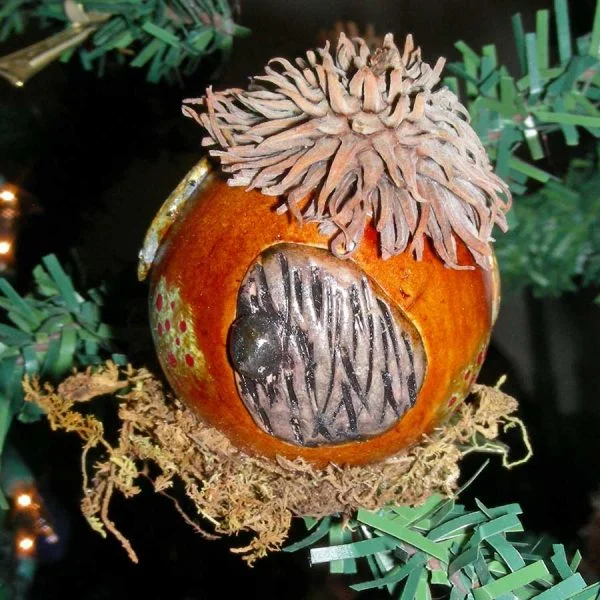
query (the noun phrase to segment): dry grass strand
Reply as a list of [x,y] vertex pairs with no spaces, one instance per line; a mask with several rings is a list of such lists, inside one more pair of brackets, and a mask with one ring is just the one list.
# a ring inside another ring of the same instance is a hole
[[[176,499],[169,495],[186,521],[205,537],[250,532],[253,536],[248,545],[231,550],[240,554],[250,564],[270,551],[281,549],[294,516],[320,517],[333,514],[350,514],[360,507],[373,510],[388,504],[419,504],[435,492],[450,497],[457,489],[460,457],[474,448],[489,449],[504,427],[515,421],[516,401],[498,390],[482,386],[475,386],[475,400],[459,407],[449,423],[423,438],[422,442],[380,463],[364,466],[339,466],[332,464],[320,470],[301,459],[291,460],[281,457],[274,461],[247,455],[237,449],[219,432],[203,423],[180,401],[164,393],[161,383],[145,369],[120,369],[109,362],[103,369],[78,373],[68,378],[56,389],[33,380],[24,380],[26,398],[43,408],[53,429],[73,431],[82,438],[84,487],[81,508],[91,527],[105,537],[107,530],[117,538],[134,562],[137,557],[130,543],[109,518],[108,511],[113,493],[117,490],[127,498],[140,493],[139,477],[149,477],[148,463],[154,464],[152,482],[156,491],[163,494],[178,480],[197,511],[196,517],[211,524],[213,535],[194,523],[196,519],[184,513]],[[82,403],[104,394],[108,389],[118,393],[120,429],[117,443],[111,445],[105,439],[102,424],[95,417],[82,415],[78,410]],[[492,450],[506,454],[506,448],[499,444]],[[92,465],[87,455],[92,448],[95,455]]]

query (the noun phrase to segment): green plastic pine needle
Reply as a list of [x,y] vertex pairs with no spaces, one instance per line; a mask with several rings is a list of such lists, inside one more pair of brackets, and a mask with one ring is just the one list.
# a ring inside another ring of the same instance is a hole
[[[582,285],[599,285],[600,279],[600,231],[597,218],[600,213],[600,171],[597,152],[582,159],[573,159],[562,182],[547,178],[546,184],[533,193],[521,196],[516,200],[510,213],[511,224],[508,233],[498,236],[495,248],[502,271],[503,282],[507,289],[516,290],[529,286],[536,296],[557,297]],[[531,165],[522,160],[516,166],[527,170]],[[527,171],[528,175],[539,176]]]
[[[35,419],[39,414],[35,406],[23,402],[22,380],[24,376],[40,376],[45,380],[56,381],[65,376],[73,367],[100,364],[111,357],[113,336],[111,328],[101,322],[101,312],[102,296],[95,290],[86,297],[78,292],[55,256],[51,255],[43,258],[43,264],[36,267],[32,273],[37,287],[35,292],[23,297],[4,279],[0,279],[0,306],[4,314],[4,323],[0,322],[0,456],[4,438],[12,420],[16,416],[25,421]],[[112,354],[112,359],[121,364],[125,361],[123,355]]]
[[[521,14],[514,15],[512,24],[520,72],[516,76],[498,60],[494,46],[486,45],[479,54],[462,42],[456,44],[463,57],[462,62],[448,64],[448,72],[465,82],[465,102],[476,130],[492,159],[496,161],[496,169],[499,175],[508,181],[514,193],[519,195],[526,192],[527,179],[545,182],[551,177],[532,163],[545,157],[547,145],[541,141],[557,130],[562,132],[568,145],[579,144],[579,129],[585,129],[600,138],[600,115],[596,109],[600,97],[600,1],[597,6],[592,33],[573,46],[567,0],[554,0],[555,37],[551,39],[550,10],[537,11],[535,32],[526,32]],[[550,46],[555,46],[558,51],[558,64],[550,65]],[[528,156],[515,156],[521,146],[527,146]],[[445,81],[454,90],[459,89],[455,81]],[[524,181],[520,174],[527,175]]]
[[[77,3],[88,15],[104,16],[107,20],[98,22],[96,31],[86,40],[86,44],[66,51],[61,57],[63,63],[77,54],[85,70],[95,69],[100,76],[105,67],[107,56],[114,56],[117,60],[126,62],[133,67],[146,67],[148,81],[174,80],[181,74],[189,75],[198,67],[203,57],[220,52],[223,59],[228,56],[234,38],[247,36],[250,31],[234,22],[230,6],[225,0],[206,2],[202,0],[141,0],[112,1],[99,0],[81,0]],[[68,29],[72,24],[61,0],[11,0],[0,9],[0,41],[22,30],[30,22],[37,21],[43,24],[59,24]],[[176,52],[165,51],[165,47]]]
[[351,521],[330,517],[325,518],[306,539],[291,546],[287,550],[304,549],[329,535],[330,540],[340,540],[344,531],[348,542],[313,548],[310,552],[312,564],[329,563],[331,572],[353,575],[356,570],[354,562],[364,560],[372,573],[372,579],[358,583],[348,582],[353,590],[386,589],[392,597],[408,600],[433,598],[434,586],[447,587],[449,599],[506,600],[510,598],[553,600],[600,600],[600,585],[587,586],[583,578],[576,570],[580,560],[578,552],[570,563],[562,545],[549,545],[525,535],[518,516],[522,511],[517,504],[488,508],[477,500],[477,510],[469,511],[463,506],[436,495],[419,507],[393,506],[374,512],[360,510]]

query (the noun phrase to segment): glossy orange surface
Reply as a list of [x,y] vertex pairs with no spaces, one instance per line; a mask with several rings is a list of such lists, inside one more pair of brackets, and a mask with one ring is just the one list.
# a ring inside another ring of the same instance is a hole
[[[152,328],[162,366],[175,392],[207,422],[227,435],[233,443],[245,451],[269,457],[280,455],[290,458],[300,456],[314,463],[361,464],[380,460],[413,443],[442,420],[464,397],[477,374],[487,346],[493,319],[493,304],[498,302],[497,273],[474,270],[454,270],[447,268],[426,243],[423,261],[415,261],[409,252],[383,261],[378,254],[376,231],[369,228],[361,245],[352,257],[405,313],[419,331],[425,346],[427,366],[424,382],[415,405],[388,431],[369,440],[315,448],[300,447],[281,441],[258,428],[239,397],[227,351],[228,330],[235,317],[238,288],[250,264],[266,247],[283,241],[327,247],[327,238],[319,234],[316,225],[300,225],[287,215],[279,216],[272,211],[277,201],[258,192],[229,187],[217,175],[211,175],[171,228],[160,248],[151,271],[150,307]],[[459,259],[462,264],[472,264],[467,249],[459,247]],[[177,327],[186,335],[180,336]]]

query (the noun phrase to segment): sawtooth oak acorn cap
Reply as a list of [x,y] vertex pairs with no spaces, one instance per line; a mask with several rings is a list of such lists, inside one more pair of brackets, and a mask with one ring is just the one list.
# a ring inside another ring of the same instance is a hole
[[202,140],[205,146],[219,146],[210,154],[219,157],[224,172],[233,174],[228,183],[261,190],[264,194],[286,197],[279,212],[289,210],[299,221],[316,221],[339,232],[330,243],[335,255],[346,255],[358,248],[368,218],[373,220],[380,237],[381,254],[384,259],[403,252],[411,239],[411,249],[420,259],[425,235],[432,240],[436,251],[449,267],[458,268],[455,236],[464,241],[480,267],[491,268],[490,236],[494,224],[506,230],[505,213],[511,204],[508,186],[493,173],[485,150],[470,124],[466,109],[446,86],[436,89],[445,60],[439,59],[434,69],[421,60],[421,54],[409,35],[402,55],[388,33],[382,48],[372,54],[362,39],[350,40],[342,33],[334,57],[326,47],[296,60],[297,67],[283,58],[272,59],[265,75],[253,78],[249,91],[234,89],[214,94],[209,87],[206,98],[186,103],[200,102],[205,110],[201,115],[184,104],[183,113],[196,119],[210,134]]
[[438,85],[443,64],[441,58],[433,69],[423,62],[409,35],[402,54],[388,34],[381,48],[372,53],[361,39],[350,40],[341,34],[335,55],[326,46],[292,62],[279,58],[270,62],[265,75],[253,78],[249,90],[207,91],[206,98],[185,101],[184,113],[198,121],[209,133],[203,140],[230,180],[205,165],[196,168],[176,189],[161,210],[147,236],[139,272],[151,265],[151,323],[160,361],[175,392],[206,421],[247,452],[269,457],[302,457],[314,463],[360,464],[382,460],[410,445],[444,419],[467,394],[483,361],[499,302],[498,272],[490,242],[494,224],[505,230],[511,194],[494,172],[461,104],[451,91]]

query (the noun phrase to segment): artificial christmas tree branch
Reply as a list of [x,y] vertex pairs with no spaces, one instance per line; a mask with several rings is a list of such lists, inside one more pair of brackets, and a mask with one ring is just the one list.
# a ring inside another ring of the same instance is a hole
[[[555,297],[583,286],[598,286],[600,282],[600,238],[596,224],[599,207],[599,165],[597,145],[583,158],[572,158],[565,174],[550,173],[534,164],[548,155],[548,137],[560,133],[569,147],[579,145],[586,134],[597,138],[600,134],[600,7],[597,3],[591,32],[577,39],[571,33],[567,0],[554,0],[554,13],[544,9],[536,12],[536,31],[526,33],[520,13],[513,17],[515,44],[519,61],[517,74],[501,63],[495,45],[486,45],[479,54],[462,41],[455,43],[463,58],[462,62],[450,63],[446,68],[456,76],[444,79],[448,86],[458,92],[468,109],[472,124],[494,162],[496,172],[509,183],[515,199],[513,210],[508,217],[510,227],[507,234],[498,238],[495,247],[506,287],[513,291],[528,285],[538,297]],[[552,29],[558,59],[552,65]],[[532,191],[531,181],[543,185]]]
[[511,227],[508,233],[496,242],[495,247],[502,270],[503,282],[508,290],[515,291],[528,286],[536,297],[557,297],[566,292],[573,292],[584,286],[598,286],[600,282],[600,229],[597,224],[600,211],[600,176],[599,163],[600,149],[596,144],[596,150],[581,158],[573,158],[562,181],[550,181],[530,194],[520,196],[515,203],[511,217]]
[[119,363],[124,363],[124,357],[114,352],[113,329],[101,321],[101,307],[104,301],[102,289],[89,290],[87,297],[77,291],[55,256],[49,255],[33,271],[36,292],[22,297],[6,279],[0,279],[0,306],[6,313],[5,322],[0,324],[0,440],[4,437],[13,417],[17,415],[24,421],[36,418],[39,414],[32,405],[24,405],[21,381],[24,376],[39,376],[48,381],[58,381],[76,365],[83,366],[101,364],[109,357]]
[[[30,404],[24,404],[22,381],[23,376],[40,376],[46,381],[59,381],[76,365],[82,366],[102,364],[109,356],[118,362],[124,362],[124,356],[114,353],[114,333],[112,328],[102,322],[101,313],[104,297],[104,289],[92,289],[85,294],[79,293],[55,256],[50,254],[32,271],[36,290],[24,296],[20,295],[6,279],[0,279],[0,306],[6,313],[0,326],[0,519],[6,514],[10,507],[6,496],[14,498],[16,491],[24,485],[32,485],[30,472],[24,476],[22,463],[14,458],[15,453],[3,455],[5,440],[14,418],[27,422],[38,419],[42,411]],[[0,574],[0,591],[15,585],[15,579],[23,575],[12,562],[8,565],[6,573]],[[12,556],[14,541],[5,535],[8,548],[0,548],[0,552],[7,551]],[[2,524],[0,532],[3,536],[5,530]],[[34,576],[30,572],[28,580]]]
[[[450,63],[447,68],[456,76],[443,81],[462,96],[471,117],[473,126],[494,162],[497,174],[508,182],[515,194],[525,194],[529,178],[544,184],[555,177],[530,162],[539,160],[546,155],[544,139],[553,132],[561,131],[568,146],[579,144],[581,128],[596,137],[600,134],[600,111],[597,106],[600,96],[600,3],[597,3],[592,32],[574,40],[571,34],[567,0],[554,0],[555,37],[558,48],[558,62],[550,65],[550,11],[543,10],[536,12],[536,32],[526,33],[520,13],[513,17],[516,50],[519,58],[519,71],[516,75],[498,61],[497,50],[494,45],[485,45],[480,55],[461,40],[455,45],[463,57],[462,62]],[[529,161],[522,159],[517,152],[524,144],[528,149]]]
[[[23,376],[40,376],[46,381],[60,381],[75,365],[84,366],[101,364],[109,357],[119,363],[125,362],[125,357],[114,352],[113,329],[101,321],[101,308],[104,300],[102,289],[89,290],[86,296],[78,292],[54,255],[49,255],[34,270],[35,292],[22,297],[6,279],[0,279],[0,306],[6,313],[5,323],[0,323],[0,469],[8,468],[2,462],[2,452],[9,429],[14,418],[27,422],[35,420],[42,414],[38,408],[30,404],[24,404],[22,382]],[[0,511],[4,510],[7,504],[0,489]],[[11,474],[3,473],[5,479]]]
[[353,590],[386,589],[393,598],[426,600],[443,593],[445,598],[457,599],[490,600],[503,598],[557,600],[595,600],[600,598],[600,584],[588,585],[577,571],[582,557],[577,551],[569,562],[562,544],[555,544],[550,547],[541,539],[533,539],[525,533],[519,517],[522,511],[517,503],[490,509],[477,500],[477,509],[471,511],[456,502],[455,498],[446,499],[434,495],[418,507],[394,506],[375,512],[360,509],[355,517],[345,522],[341,534],[331,523],[309,523],[316,531],[305,540],[289,547],[288,552],[312,546],[329,535],[329,546],[313,547],[310,552],[312,564],[329,563],[331,572],[353,574],[357,572],[356,560],[365,560],[373,576],[372,580],[351,585]]
[[34,46],[0,59],[0,74],[18,87],[54,59],[69,60],[76,52],[85,70],[95,69],[100,74],[104,71],[106,57],[113,56],[135,68],[147,68],[147,80],[154,83],[164,79],[173,81],[184,75],[190,75],[205,57],[218,51],[226,58],[230,53],[234,38],[247,35],[250,31],[235,23],[229,3],[225,0],[112,0],[108,1],[84,0],[76,3],[72,0],[14,0],[0,9],[0,42],[11,35],[22,33],[30,21],[37,21],[43,25],[59,24],[65,27],[64,31]]

